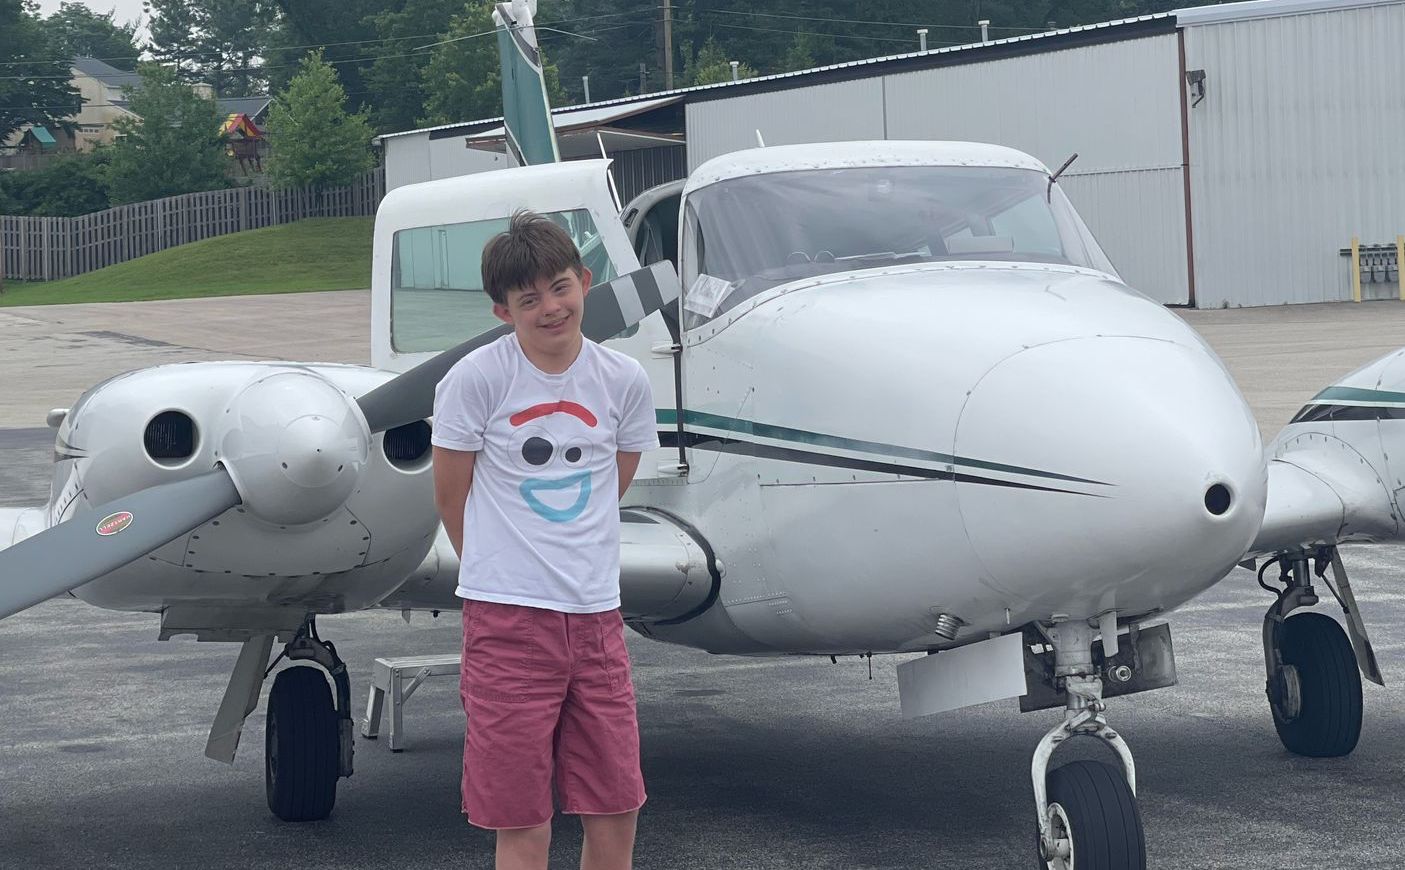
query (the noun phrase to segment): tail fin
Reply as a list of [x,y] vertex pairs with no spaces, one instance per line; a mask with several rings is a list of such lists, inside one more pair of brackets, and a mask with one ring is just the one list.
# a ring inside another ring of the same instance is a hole
[[508,150],[519,165],[560,162],[560,157],[547,97],[541,56],[536,37],[533,21],[537,0],[511,0],[495,4],[494,17],[499,45],[503,96],[505,137]]

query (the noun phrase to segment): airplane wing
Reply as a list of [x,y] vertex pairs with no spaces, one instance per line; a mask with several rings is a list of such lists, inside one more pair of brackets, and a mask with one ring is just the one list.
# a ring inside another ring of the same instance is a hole
[[[621,510],[620,577],[621,609],[626,619],[648,619],[653,623],[669,624],[685,621],[712,606],[720,590],[720,567],[708,543],[692,527],[656,510],[626,508]],[[455,594],[461,562],[441,527],[435,542],[422,564],[402,585],[378,604],[388,609],[451,610],[460,604]]]
[[1385,356],[1320,392],[1297,414],[1269,448],[1268,497],[1264,521],[1248,555],[1270,554],[1293,548],[1357,541],[1381,541],[1401,538],[1401,501],[1405,493],[1405,353],[1404,349]]
[[[242,490],[223,462],[192,477],[139,490],[26,537],[11,546],[18,517],[11,518],[10,534],[0,539],[0,619],[112,572],[254,497]],[[592,288],[582,320],[582,332],[592,340],[605,341],[677,298],[681,287],[670,263],[660,262]],[[432,416],[435,384],[465,354],[499,337],[500,331],[493,330],[442,353],[354,400],[371,434]]]

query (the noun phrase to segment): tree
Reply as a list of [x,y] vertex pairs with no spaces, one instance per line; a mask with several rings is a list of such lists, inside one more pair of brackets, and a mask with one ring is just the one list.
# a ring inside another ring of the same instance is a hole
[[[424,85],[424,70],[431,59],[431,51],[415,51],[418,47],[438,41],[449,30],[456,15],[472,13],[464,0],[404,0],[397,9],[372,16],[378,37],[385,41],[369,47],[370,66],[363,71],[370,119],[377,133],[413,129],[425,114],[426,95]],[[474,0],[473,6],[488,6],[484,0]]]
[[[703,85],[733,80],[733,72],[727,53],[711,36],[685,66],[685,79],[689,85]],[[741,79],[752,78],[757,75],[756,70],[742,61],[737,68],[737,77]]]
[[220,127],[222,119],[214,102],[201,97],[180,81],[174,69],[154,64],[142,64],[137,68],[142,81],[129,95],[128,109],[138,117],[120,119],[114,124],[120,136],[113,147],[108,176],[109,193],[114,205],[180,194],[228,187],[226,154]]
[[0,173],[0,213],[27,215],[72,217],[108,208],[110,204],[106,188],[106,168],[110,155],[105,149],[90,153],[67,153],[59,156],[38,169],[19,172]]
[[159,61],[175,65],[183,81],[209,83],[220,96],[240,96],[263,92],[268,77],[262,67],[262,50],[268,43],[274,20],[274,8],[262,0],[146,0],[146,9],[152,14],[149,23],[151,52]]
[[[464,13],[454,18],[444,39],[449,40],[433,49],[430,61],[423,71],[423,81],[425,117],[420,122],[426,124],[446,124],[499,116],[503,114],[500,61],[490,6],[486,4],[469,5]],[[545,83],[549,105],[565,106],[569,100],[561,85],[559,69],[543,55]]]
[[269,172],[274,185],[285,188],[309,186],[323,187],[347,184],[374,165],[369,145],[373,134],[365,113],[348,114],[344,108],[345,94],[332,68],[317,51],[306,56],[298,74],[278,97],[270,110],[269,127],[272,150]]
[[71,73],[68,63],[52,44],[39,19],[36,6],[28,0],[0,0],[0,68],[5,71],[0,77],[0,143],[27,125],[71,128],[71,123],[63,119],[77,114],[81,107],[81,97],[69,81]]
[[115,9],[105,14],[96,13],[81,3],[64,0],[57,11],[44,20],[44,27],[56,56],[66,58],[85,56],[99,58],[120,69],[134,70],[139,50],[135,43],[136,21],[120,25],[115,22]]

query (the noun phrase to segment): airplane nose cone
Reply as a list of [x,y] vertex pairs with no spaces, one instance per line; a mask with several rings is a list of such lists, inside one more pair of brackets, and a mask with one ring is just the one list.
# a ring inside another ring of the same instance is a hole
[[[995,474],[1005,485],[958,483],[958,499],[968,535],[994,586],[1029,604],[1073,615],[1094,615],[1110,609],[1135,614],[1177,605],[1220,579],[1241,557],[1262,522],[1266,493],[1266,471],[1257,424],[1226,371],[1203,349],[1170,341],[1127,337],[1094,337],[1047,343],[1020,351],[991,369],[971,392],[957,427],[956,454],[1023,470]],[[1041,569],[1030,571],[1032,555]]]
[[284,429],[279,440],[278,454],[284,475],[297,485],[307,489],[318,489],[332,483],[348,464],[360,466],[360,445],[343,422],[319,415],[307,415],[292,421]]
[[247,511],[268,522],[290,525],[309,523],[325,517],[340,508],[352,494],[369,454],[370,433],[354,402],[327,380],[302,370],[283,370],[259,377],[238,392],[224,415],[227,420],[217,456],[234,480]]

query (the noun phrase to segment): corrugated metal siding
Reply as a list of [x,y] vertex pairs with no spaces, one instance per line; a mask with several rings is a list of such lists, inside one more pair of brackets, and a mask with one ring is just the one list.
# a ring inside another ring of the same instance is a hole
[[1082,174],[1096,171],[1174,167],[1181,164],[1177,45],[1175,35],[1155,37],[886,77],[888,139],[970,139],[1023,149],[1054,169],[1075,151],[1081,155],[1070,171]]
[[429,135],[427,131],[417,134],[384,139],[382,143],[386,176],[386,189],[390,190],[405,185],[431,180],[429,156]]
[[1173,168],[1061,176],[1060,184],[1127,284],[1165,304],[1185,304],[1189,302],[1183,179],[1181,169]]
[[621,151],[611,154],[611,173],[614,178],[621,203],[628,203],[641,193],[657,185],[683,178],[687,176],[687,146],[676,145]]
[[1165,303],[1188,302],[1177,36],[1155,37],[886,77],[888,138],[900,139],[966,139],[1017,147],[1055,168],[1075,152],[1080,156],[1063,177],[1067,193],[1128,284]]
[[1365,243],[1389,242],[1405,230],[1405,4],[1186,27],[1187,68],[1206,70],[1206,99],[1190,110],[1191,169],[1198,304],[1202,307],[1257,305],[1344,299],[1343,260],[1337,252],[1356,234]]
[[686,108],[689,172],[714,156],[756,146],[756,130],[760,130],[767,145],[793,144],[823,141],[846,141],[885,138],[883,84],[882,79],[875,78],[688,104]]

